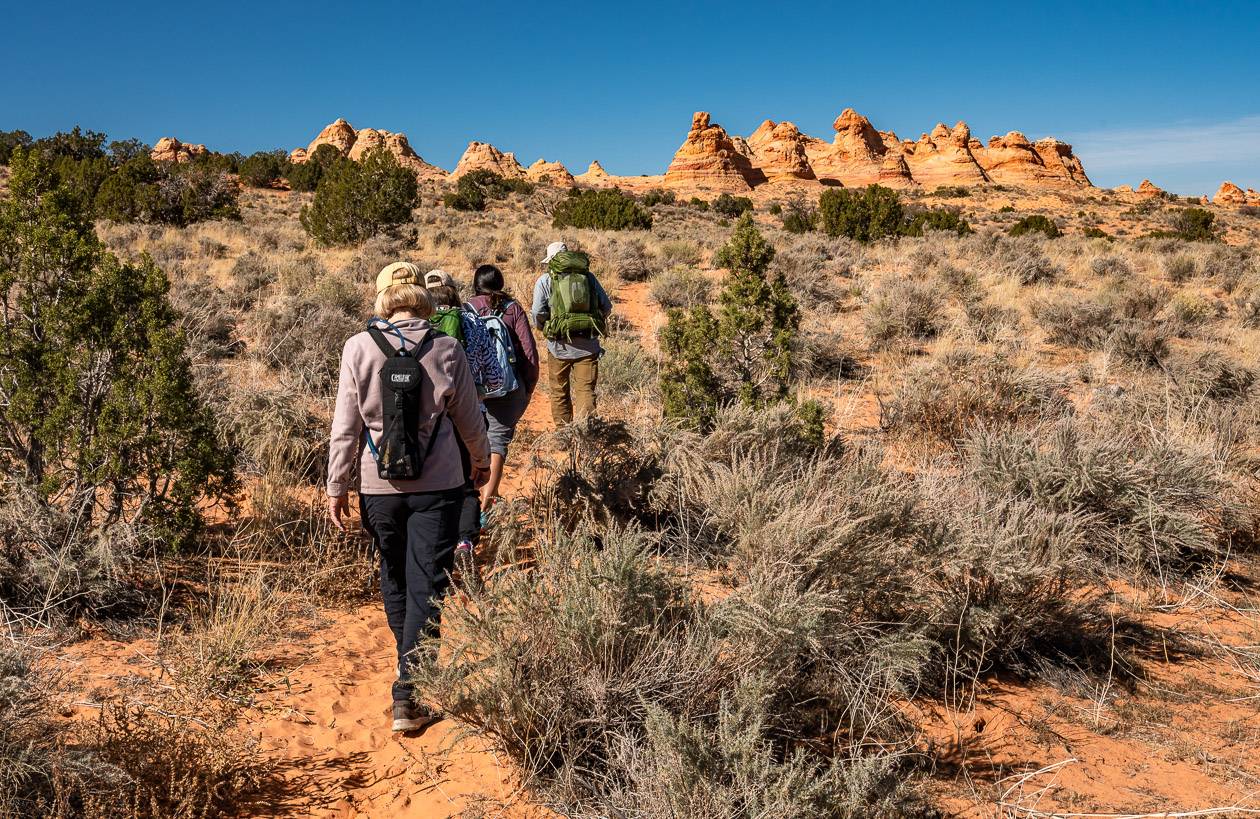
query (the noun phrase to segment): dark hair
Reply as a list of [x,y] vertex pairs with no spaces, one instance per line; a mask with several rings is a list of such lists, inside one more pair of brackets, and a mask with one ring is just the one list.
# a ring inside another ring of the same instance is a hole
[[504,276],[497,266],[490,264],[482,264],[475,269],[473,280],[475,294],[489,296],[491,310],[498,310],[512,298],[504,290]]
[[460,302],[459,295],[455,288],[444,285],[427,288],[428,292],[434,304],[435,308],[448,307],[460,307]]

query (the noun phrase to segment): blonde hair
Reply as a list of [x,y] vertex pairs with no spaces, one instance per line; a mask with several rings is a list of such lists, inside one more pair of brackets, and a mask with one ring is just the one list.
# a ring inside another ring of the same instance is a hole
[[413,283],[404,283],[390,286],[378,293],[374,307],[375,315],[381,318],[388,319],[396,313],[406,310],[413,312],[419,317],[427,318],[433,314],[433,302],[424,286]]

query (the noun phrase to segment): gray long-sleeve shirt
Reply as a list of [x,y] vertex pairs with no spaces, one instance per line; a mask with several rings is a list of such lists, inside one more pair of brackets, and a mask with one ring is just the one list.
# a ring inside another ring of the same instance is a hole
[[[588,338],[577,337],[570,339],[547,339],[548,352],[555,358],[565,360],[574,360],[602,354],[602,348],[598,336],[592,336]],[[549,313],[549,301],[551,293],[551,274],[545,271],[537,280],[534,287],[531,314],[534,325],[541,330],[546,320],[545,316]],[[609,297],[596,277],[592,273],[590,277],[599,309],[606,316],[611,313],[613,306]]]
[[[458,341],[444,336],[435,337],[428,352],[419,360],[425,375],[420,395],[421,426],[418,439],[427,443],[430,436],[436,436],[419,478],[408,481],[388,481],[380,478],[371,452],[365,447],[364,430],[376,441],[382,434],[384,417],[379,372],[386,358],[367,332],[360,332],[344,343],[335,409],[330,438],[327,490],[329,496],[343,496],[353,485],[356,470],[360,481],[359,490],[366,494],[396,494],[440,491],[461,485],[467,479],[456,437],[463,441],[474,467],[489,468],[490,454],[487,432],[470,367]],[[423,319],[408,319],[394,322],[410,346],[419,343],[431,325]],[[386,339],[396,348],[402,343],[393,332],[385,332]]]

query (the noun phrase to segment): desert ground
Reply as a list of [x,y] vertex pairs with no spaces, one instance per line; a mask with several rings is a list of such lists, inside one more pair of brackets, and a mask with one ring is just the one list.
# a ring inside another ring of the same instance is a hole
[[[408,223],[348,247],[319,246],[298,220],[312,193],[245,188],[240,218],[174,226],[97,222],[103,245],[125,262],[149,256],[167,276],[199,392],[237,454],[236,502],[204,508],[207,530],[192,547],[47,569],[59,578],[40,614],[5,604],[10,647],[23,661],[0,678],[39,699],[26,715],[57,742],[42,751],[63,774],[92,749],[118,768],[113,790],[53,811],[107,815],[400,817],[685,816],[1233,816],[1260,812],[1260,505],[1260,319],[1260,219],[1246,209],[1194,204],[1214,213],[1217,241],[1186,241],[1166,231],[1184,202],[1126,192],[994,185],[900,192],[907,205],[954,208],[973,229],[869,242],[783,229],[782,212],[817,201],[818,184],[787,180],[750,190],[753,226],[776,251],[769,268],[799,305],[789,400],[756,408],[724,407],[704,432],[663,418],[666,308],[721,307],[728,272],[717,260],[737,221],[689,203],[717,193],[700,186],[653,206],[650,230],[553,228],[559,188],[509,194],[479,213],[448,209],[443,181],[425,181]],[[478,551],[485,588],[458,586],[445,607],[443,653],[425,695],[449,716],[417,735],[390,734],[387,713],[393,644],[374,593],[371,554],[360,536],[336,536],[322,516],[325,443],[341,343],[367,320],[374,273],[395,259],[449,271],[466,287],[477,263],[498,263],[513,294],[528,299],[545,244],[559,238],[588,253],[616,306],[601,367],[600,421],[556,432],[541,384],[514,444],[504,498]],[[821,446],[805,446],[793,408],[809,400],[825,409]],[[4,548],[37,548],[15,532],[39,513],[7,501]],[[1031,213],[1052,218],[1062,236],[1007,235]],[[95,601],[50,610],[66,594]],[[620,186],[642,195],[659,179]]]

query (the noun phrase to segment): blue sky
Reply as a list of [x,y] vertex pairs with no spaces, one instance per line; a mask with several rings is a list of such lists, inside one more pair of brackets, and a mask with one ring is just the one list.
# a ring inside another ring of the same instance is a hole
[[321,127],[341,115],[354,124],[404,132],[425,159],[450,169],[471,138],[491,142],[528,163],[542,155],[580,170],[596,158],[613,174],[660,173],[685,134],[693,110],[707,110],[728,130],[746,135],[764,118],[792,120],[808,133],[830,139],[832,119],[847,105],[867,115],[877,127],[915,138],[938,122],[966,119],[980,140],[1016,128],[1032,138],[1051,135],[1074,143],[1096,185],[1135,184],[1144,176],[1178,193],[1211,193],[1223,178],[1260,188],[1260,2],[914,3],[625,2],[610,4],[549,2],[409,3],[183,3],[107,5],[67,0],[54,5],[5,1],[0,29],[0,129],[23,128],[38,136],[79,123],[117,137],[136,136],[150,142],[167,134],[229,152],[305,145]]

